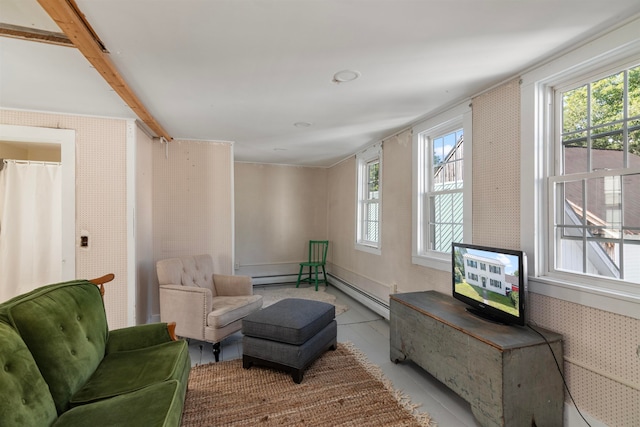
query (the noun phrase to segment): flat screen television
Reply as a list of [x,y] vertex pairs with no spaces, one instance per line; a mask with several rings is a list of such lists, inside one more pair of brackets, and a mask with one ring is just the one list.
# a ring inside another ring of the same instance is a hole
[[526,255],[523,251],[488,247],[476,245],[459,243],[452,243],[452,293],[453,297],[467,304],[469,312],[490,320],[506,324],[525,326],[525,305],[527,297],[527,266]]

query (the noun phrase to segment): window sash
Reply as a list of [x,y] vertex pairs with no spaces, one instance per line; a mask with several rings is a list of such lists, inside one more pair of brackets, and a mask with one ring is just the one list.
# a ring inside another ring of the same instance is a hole
[[368,251],[372,249],[377,252],[380,246],[381,214],[381,184],[382,148],[381,144],[376,144],[356,156],[358,165],[358,195],[356,248],[358,248]]
[[[463,127],[457,127],[451,130],[435,133],[437,136],[431,137],[425,133],[422,138],[422,186],[423,190],[420,196],[423,204],[422,215],[422,235],[419,253],[424,254],[437,253],[442,256],[450,254],[452,242],[458,242],[463,241],[464,231],[463,215],[464,209],[464,160],[463,153],[464,141],[460,141],[463,136]],[[434,148],[434,142],[439,139],[451,136],[455,135],[454,145],[450,151],[446,152]],[[442,157],[438,159],[438,150]]]
[[377,244],[379,240],[379,202],[376,200],[366,200],[361,203],[362,208],[361,219],[361,234],[360,243],[372,246]]
[[[640,283],[640,271],[635,260],[640,256],[640,225],[632,211],[636,212],[639,201],[630,188],[640,188],[640,167],[632,165],[640,136],[640,111],[629,96],[631,73],[638,79],[640,66],[627,67],[555,90],[555,115],[557,123],[555,138],[556,173],[549,176],[547,188],[548,202],[548,270],[550,274],[589,276],[630,283]],[[598,92],[604,90],[614,94],[604,104]],[[618,110],[604,111],[608,103],[619,106]],[[602,287],[611,286],[603,282]]]

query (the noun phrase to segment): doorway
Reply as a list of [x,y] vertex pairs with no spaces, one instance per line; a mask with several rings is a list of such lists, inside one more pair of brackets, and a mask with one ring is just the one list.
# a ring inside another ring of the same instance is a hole
[[[61,164],[61,171],[62,189],[67,190],[61,192],[60,197],[61,212],[60,225],[61,236],[60,257],[60,281],[75,279],[75,130],[8,125],[0,125],[0,147],[3,153],[35,152],[44,153],[45,161],[58,160]],[[4,153],[1,157],[13,157]]]

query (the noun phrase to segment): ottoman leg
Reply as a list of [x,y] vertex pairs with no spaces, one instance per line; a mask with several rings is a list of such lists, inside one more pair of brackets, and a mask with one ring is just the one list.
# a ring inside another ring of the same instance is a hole
[[304,373],[304,369],[293,369],[291,374],[292,376],[293,381],[297,384],[300,384],[303,378]]
[[250,357],[243,355],[243,367],[244,369],[248,369],[253,365],[253,361]]

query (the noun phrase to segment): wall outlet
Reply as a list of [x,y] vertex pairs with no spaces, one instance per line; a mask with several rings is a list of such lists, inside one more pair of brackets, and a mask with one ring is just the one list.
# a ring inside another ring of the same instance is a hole
[[391,286],[391,293],[394,294],[398,292],[398,290],[397,283],[393,283]]
[[235,270],[239,270],[240,266],[239,262],[235,262],[234,266]]

